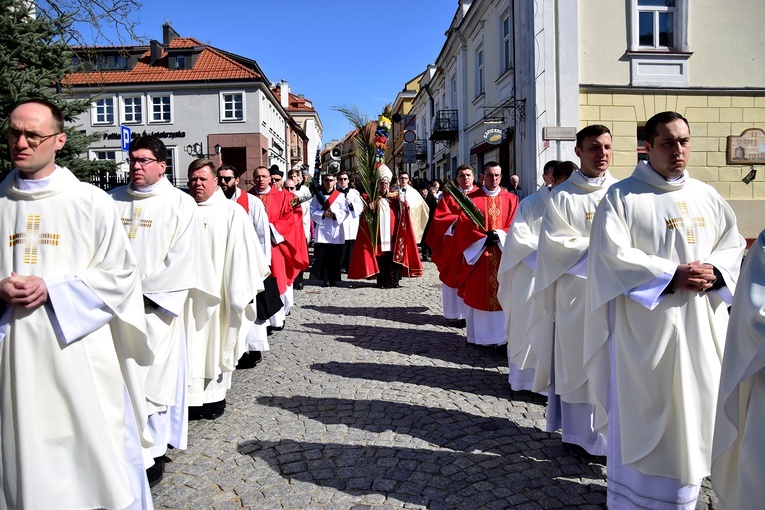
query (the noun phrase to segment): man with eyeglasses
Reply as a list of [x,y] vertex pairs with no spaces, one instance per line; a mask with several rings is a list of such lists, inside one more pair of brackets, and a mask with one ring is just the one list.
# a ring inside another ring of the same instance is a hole
[[[288,302],[289,298],[287,294],[298,273],[304,271],[308,266],[308,253],[305,244],[303,231],[300,225],[303,219],[298,219],[297,213],[293,210],[292,203],[294,195],[271,186],[271,174],[268,167],[260,166],[254,170],[254,193],[263,203],[268,217],[271,246],[271,273],[276,279],[278,290],[283,304]],[[281,330],[285,323],[286,312],[284,308],[269,318],[269,327],[276,330]]]
[[273,164],[269,169],[271,179],[270,182],[271,187],[281,191],[283,187],[283,182],[284,172],[279,169],[278,165]]
[[145,376],[154,358],[147,338],[139,269],[118,213],[107,193],[77,179],[69,170],[56,164],[56,154],[67,142],[61,110],[45,99],[32,99],[16,105],[8,120],[8,143],[14,168],[0,185],[0,236],[6,240],[0,252],[0,453],[3,459],[0,471],[0,508],[144,508],[152,505],[146,477],[142,448],[150,446],[144,385]]
[[150,429],[155,440],[150,452],[156,463],[146,471],[150,486],[161,482],[168,443],[178,449],[186,449],[187,439],[186,375],[187,371],[183,329],[185,322],[184,307],[189,291],[201,284],[188,276],[198,274],[196,267],[196,246],[198,235],[195,218],[197,208],[193,199],[170,183],[165,176],[167,152],[164,142],[152,135],[133,139],[129,148],[129,184],[110,191],[138,262],[145,304],[144,309],[150,343],[155,353],[155,359],[149,371],[146,384],[146,395]]
[[[246,348],[242,333],[250,330],[256,314],[255,301],[258,293],[264,290],[263,280],[269,274],[266,260],[250,219],[240,206],[228,199],[218,187],[214,163],[206,159],[196,159],[189,165],[188,172],[190,194],[198,205],[197,220],[202,231],[199,256],[208,258],[203,266],[206,278],[215,288],[220,299],[219,305],[212,308],[212,314],[205,313],[199,316],[188,341],[192,351],[191,381],[189,391],[190,419],[204,418],[213,420],[223,414],[226,406],[225,396],[231,383],[231,374]],[[204,297],[192,291],[189,309],[202,313],[208,305]]]
[[354,245],[359,229],[359,223],[364,207],[364,202],[358,191],[350,186],[349,174],[345,171],[340,171],[337,175],[337,189],[343,194],[348,207],[349,213],[348,218],[342,223],[343,235],[345,240],[343,248],[342,263],[341,268],[347,272],[350,264],[350,260]]
[[[248,215],[253,225],[265,257],[266,264],[270,266],[270,237],[268,233],[268,220],[263,203],[252,194],[245,191],[239,187],[241,175],[237,168],[229,164],[223,164],[217,170],[218,184],[225,197],[241,206]],[[248,333],[245,341],[246,350],[238,361],[237,369],[245,369],[252,368],[262,361],[262,352],[270,350],[267,337],[267,327],[264,321],[255,321]]]
[[345,242],[342,225],[349,215],[348,206],[344,196],[339,190],[335,189],[335,176],[331,174],[325,174],[322,178],[322,188],[313,198],[310,205],[311,217],[316,226],[314,237],[315,257],[312,269],[312,276],[322,281],[322,287],[336,286],[341,279],[342,248]]

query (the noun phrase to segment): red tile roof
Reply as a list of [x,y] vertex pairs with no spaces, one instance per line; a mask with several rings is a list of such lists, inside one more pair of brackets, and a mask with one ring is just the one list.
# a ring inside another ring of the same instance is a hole
[[[299,97],[299,96],[290,92],[289,95],[289,106],[285,109],[288,111],[313,112],[315,109],[311,101],[303,97]],[[277,86],[271,88],[272,92],[277,100],[281,102],[281,87]]]
[[168,69],[167,51],[163,49],[162,56],[154,65],[150,65],[150,50],[145,51],[133,69],[125,71],[95,71],[70,73],[63,81],[64,85],[70,86],[178,82],[259,79],[263,78],[259,73],[239,63],[227,56],[193,38],[179,37],[172,40],[169,45],[170,49],[203,47],[192,69]]

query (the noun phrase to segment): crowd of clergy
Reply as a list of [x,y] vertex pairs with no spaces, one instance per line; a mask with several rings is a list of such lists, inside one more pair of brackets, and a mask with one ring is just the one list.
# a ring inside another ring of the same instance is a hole
[[745,247],[730,208],[714,189],[690,177],[686,167],[690,153],[689,122],[674,111],[657,114],[646,123],[646,161],[638,163],[632,176],[619,182],[610,175],[611,135],[606,126],[590,125],[578,132],[575,151],[581,163],[550,161],[541,172],[545,185],[525,198],[517,180],[501,187],[502,169],[496,162],[486,162],[476,185],[473,168],[464,164],[443,189],[414,188],[406,171],[395,177],[386,165],[377,165],[374,192],[353,185],[347,172],[314,176],[301,169],[255,168],[253,188],[246,190],[239,169],[200,158],[188,165],[188,193],[177,188],[164,176],[168,151],[160,138],[144,136],[133,139],[129,148],[130,183],[107,193],[81,181],[55,160],[66,139],[61,111],[43,98],[19,103],[8,118],[8,141],[14,168],[0,185],[0,234],[10,242],[2,246],[0,292],[0,508],[153,508],[149,487],[161,481],[168,448],[186,449],[189,419],[215,419],[223,414],[234,370],[257,367],[273,333],[284,328],[306,270],[324,287],[341,285],[343,272],[350,279],[374,279],[380,289],[398,288],[401,278],[423,275],[422,259],[432,258],[442,283],[443,314],[456,333],[464,328],[466,343],[507,349],[510,388],[547,395],[547,431],[558,432],[574,454],[606,459],[609,508],[695,508],[702,478],[709,475],[723,508],[754,508],[765,495],[760,479],[765,472],[765,447],[760,425],[765,414],[762,343],[765,338],[765,235],[760,236],[740,269]]

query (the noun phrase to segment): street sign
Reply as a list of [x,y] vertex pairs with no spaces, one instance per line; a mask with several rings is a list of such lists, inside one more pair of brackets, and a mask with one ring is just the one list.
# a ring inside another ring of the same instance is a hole
[[132,139],[132,135],[131,128],[125,126],[121,126],[121,143],[123,152],[129,150],[130,143]]
[[412,131],[416,130],[416,114],[405,114],[403,117],[403,129],[406,130],[412,130]]
[[408,143],[414,142],[417,138],[415,131],[410,130],[406,130],[403,135],[403,138],[405,142],[410,142]]
[[543,128],[543,140],[567,140],[571,141],[576,140],[577,127],[568,127],[548,126]]
[[404,163],[416,163],[416,151],[415,144],[410,142],[404,142],[403,147]]

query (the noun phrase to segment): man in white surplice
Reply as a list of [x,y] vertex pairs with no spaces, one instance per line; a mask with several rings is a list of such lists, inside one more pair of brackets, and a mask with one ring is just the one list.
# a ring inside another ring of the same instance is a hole
[[312,269],[312,274],[322,281],[322,287],[335,286],[341,279],[341,270],[344,244],[345,242],[343,225],[350,213],[345,195],[336,188],[335,175],[325,173],[322,177],[322,186],[312,199],[310,203],[310,216],[315,225],[314,244],[315,258]]
[[144,383],[153,356],[148,343],[138,267],[114,204],[106,193],[77,179],[69,170],[55,164],[56,153],[66,142],[60,109],[42,99],[19,104],[9,116],[8,143],[15,168],[0,185],[0,237],[5,240],[0,256],[0,448],[0,508],[153,508],[145,471],[151,464]]
[[[271,258],[270,234],[267,214],[261,200],[239,187],[241,173],[233,165],[223,164],[217,170],[218,183],[221,190],[227,198],[242,207],[251,220],[264,255],[266,264],[270,266]],[[252,326],[240,339],[245,344],[239,347],[242,353],[237,364],[238,369],[252,368],[262,361],[262,352],[270,350],[268,340],[267,323],[263,320],[256,320]]]
[[568,180],[552,190],[544,215],[539,241],[535,284],[528,330],[531,345],[538,362],[535,372],[534,392],[548,390],[547,428],[549,432],[561,429],[563,442],[581,447],[591,455],[603,456],[606,452],[605,438],[593,428],[592,419],[594,410],[590,387],[584,371],[582,353],[584,338],[584,295],[587,276],[588,247],[592,218],[598,204],[608,188],[616,181],[608,172],[612,151],[610,130],[604,125],[589,125],[578,132],[575,151],[581,162],[581,169],[573,172]]
[[608,434],[608,507],[695,508],[702,477],[709,476],[715,411],[728,316],[727,307],[734,293],[745,243],[738,232],[732,209],[713,188],[690,177],[686,168],[690,152],[690,132],[687,120],[676,112],[662,112],[645,122],[645,146],[649,162],[639,162],[631,177],[611,187],[596,212],[591,235],[589,270],[598,277],[588,280],[585,365],[597,398],[596,425]]
[[151,452],[156,464],[147,470],[150,485],[154,485],[161,480],[164,467],[164,457],[168,444],[178,449],[186,449],[188,422],[186,399],[187,392],[184,306],[189,290],[195,286],[194,279],[188,276],[197,274],[196,258],[197,228],[194,220],[197,208],[193,199],[172,185],[164,175],[167,157],[166,147],[159,138],[146,136],[132,140],[130,147],[130,184],[114,189],[109,193],[114,200],[137,260],[141,277],[149,341],[156,357],[147,377],[146,388],[149,424],[155,442]]
[[[505,244],[497,276],[499,284],[497,297],[504,312],[504,319],[509,371],[508,381],[514,391],[532,391],[535,369],[537,362],[530,345],[526,331],[531,308],[535,274],[539,233],[545,208],[552,188],[546,184],[535,193],[521,200]],[[553,169],[559,162],[553,159],[543,166],[543,176],[545,183],[552,181]]]
[[231,383],[231,375],[241,354],[244,343],[240,343],[240,334],[247,334],[256,316],[254,304],[257,293],[264,290],[263,279],[269,274],[264,255],[251,220],[240,206],[227,199],[217,186],[217,179],[213,162],[205,159],[197,159],[190,164],[188,173],[190,194],[198,204],[197,219],[202,229],[201,243],[207,250],[211,259],[203,275],[219,290],[220,304],[214,308],[211,317],[202,325],[197,324],[194,338],[190,339],[191,371],[192,379],[189,394],[190,417],[214,419],[223,414],[225,407],[225,395]]

